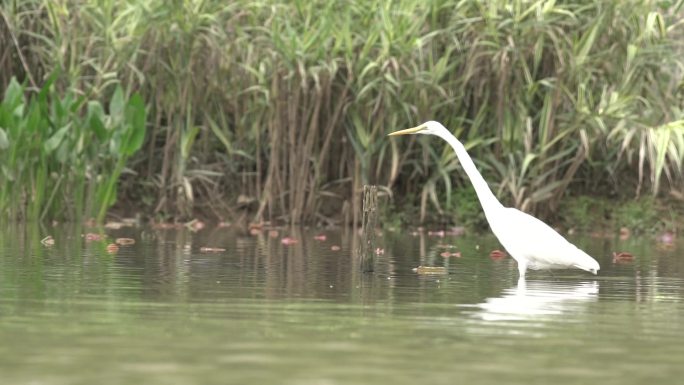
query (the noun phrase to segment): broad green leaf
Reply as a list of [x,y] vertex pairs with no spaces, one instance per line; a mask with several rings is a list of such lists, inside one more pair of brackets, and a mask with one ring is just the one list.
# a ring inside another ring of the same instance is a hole
[[88,126],[94,133],[96,137],[99,141],[104,142],[110,134],[107,130],[104,125],[104,118],[105,114],[101,104],[97,101],[89,101],[87,105],[87,114],[86,112]]
[[11,77],[10,83],[5,91],[5,95],[4,97],[3,104],[6,104],[10,110],[14,110],[19,104],[22,104],[24,96],[24,87],[17,82],[15,77]]
[[129,101],[127,108],[128,120],[136,129],[140,129],[144,130],[146,122],[146,111],[144,102],[141,96],[136,92]]
[[44,143],[44,149],[48,154],[54,151],[61,143],[68,131],[71,126],[71,123],[69,123],[62,127]]
[[124,153],[129,156],[134,154],[142,145],[144,141],[146,130],[146,112],[144,103],[140,95],[136,93],[130,100],[126,110],[128,129],[132,131],[127,135],[128,141],[125,145]]
[[34,103],[28,104],[28,111],[26,115],[22,120],[25,124],[25,132],[10,132],[10,136],[14,137],[17,135],[22,136],[28,134],[38,133],[41,138],[44,138],[51,134],[52,128],[51,124],[47,120],[48,118],[38,105]]
[[51,119],[54,125],[60,126],[66,123],[67,118],[68,120],[69,109],[64,107],[67,104],[64,99],[51,103],[52,109]]
[[38,94],[38,102],[47,106],[49,101],[49,99],[53,84],[60,75],[61,71],[57,68],[51,72],[50,76],[46,79],[41,88]]
[[121,151],[122,143],[122,132],[120,131],[116,131],[109,140],[109,150],[111,155],[118,156]]
[[0,150],[4,150],[8,148],[9,146],[9,141],[7,135],[5,131],[1,126],[0,129]]
[[352,119],[356,135],[359,143],[363,149],[367,149],[369,145],[370,135],[366,129],[365,125],[361,118],[358,114],[352,115]]
[[123,91],[120,85],[118,84],[110,101],[109,108],[109,113],[113,118],[117,120],[121,118],[124,111],[125,105]]

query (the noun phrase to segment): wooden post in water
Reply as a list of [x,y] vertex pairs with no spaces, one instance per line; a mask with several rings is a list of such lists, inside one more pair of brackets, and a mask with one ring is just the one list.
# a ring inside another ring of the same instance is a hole
[[377,190],[377,186],[373,185],[364,185],[363,190],[362,227],[362,237],[358,252],[358,256],[361,260],[360,265],[362,272],[372,272],[374,269],[374,261],[376,245],[375,235],[375,231],[377,227],[378,221]]

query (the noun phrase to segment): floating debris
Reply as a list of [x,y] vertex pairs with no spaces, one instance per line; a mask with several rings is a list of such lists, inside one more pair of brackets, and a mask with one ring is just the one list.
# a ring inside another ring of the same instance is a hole
[[256,228],[253,228],[249,229],[249,234],[253,236],[259,235],[263,232],[260,229]]
[[135,244],[135,239],[131,238],[117,238],[115,241],[115,243],[122,246],[131,245]]
[[210,253],[219,252],[223,252],[227,250],[225,248],[209,247],[201,247],[200,250],[200,252]]
[[384,255],[385,250],[383,249],[385,248],[379,248],[379,247],[375,249],[375,254],[378,255]]
[[465,232],[465,228],[461,226],[455,226],[457,227],[452,227],[447,233],[448,235],[457,236],[463,235]]
[[440,253],[441,254],[439,255],[445,258],[454,257],[458,258],[462,257],[461,252],[450,252],[447,251]]
[[444,275],[449,273],[445,267],[431,266],[419,266],[417,267],[412,269],[412,271],[422,275]]
[[507,256],[506,252],[497,249],[492,251],[491,251],[489,256],[493,259],[502,259],[506,257]]
[[613,263],[615,263],[630,262],[634,260],[634,256],[630,253],[626,252],[613,252]]
[[619,232],[619,236],[620,240],[626,240],[630,238],[631,233],[628,227],[621,227]]
[[675,250],[675,238],[676,238],[674,233],[670,231],[667,231],[662,234],[658,236],[656,240],[657,242],[656,248],[660,250],[666,251]]
[[124,227],[132,227],[139,226],[140,222],[138,218],[123,218],[119,221],[113,221],[107,222],[104,226],[105,228],[110,229],[120,229]]
[[255,229],[262,230],[264,226],[264,224],[262,223],[250,223],[248,226],[250,230]]
[[40,241],[44,246],[52,246],[56,243],[55,242],[54,238],[50,235],[48,235]]
[[138,217],[134,217],[130,218],[121,218],[121,220],[120,220],[123,226],[129,227],[133,227],[140,226],[140,218]]
[[673,245],[675,240],[675,236],[674,232],[666,231],[657,238],[657,241],[662,244],[671,245]]
[[84,237],[86,241],[87,242],[96,241],[100,241],[104,239],[103,235],[95,233],[87,233],[84,235],[81,236]]
[[181,224],[168,222],[162,222],[158,223],[152,223],[152,228],[158,230],[178,229],[182,226]]
[[297,244],[299,241],[297,239],[290,237],[285,237],[281,239],[281,243],[284,245],[290,245]]
[[334,251],[338,251],[342,249],[341,248],[339,245],[332,245],[330,248],[330,250]]
[[257,201],[256,197],[249,196],[242,194],[240,194],[237,199],[237,202],[238,206],[247,206]]
[[321,241],[326,241],[327,237],[325,234],[318,234],[318,235],[313,236],[314,240]]
[[440,231],[428,231],[428,236],[440,237],[444,237],[446,234],[447,233],[443,230],[438,230]]
[[661,243],[674,243],[675,236],[673,232],[669,231],[667,231],[663,233],[658,239]]
[[614,231],[602,231],[598,230],[590,233],[590,237],[594,238],[603,239],[610,239],[614,237]]
[[197,219],[194,219],[189,222],[188,222],[183,225],[191,231],[196,232],[205,228],[205,223]]
[[109,254],[113,254],[118,252],[119,250],[119,246],[113,243],[107,245],[106,249]]

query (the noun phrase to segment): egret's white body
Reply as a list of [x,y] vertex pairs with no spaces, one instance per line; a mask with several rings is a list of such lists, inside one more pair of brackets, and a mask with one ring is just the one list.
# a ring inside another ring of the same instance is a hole
[[491,229],[501,244],[518,263],[520,278],[524,278],[527,269],[551,269],[578,268],[596,274],[600,268],[596,260],[569,242],[552,228],[540,220],[517,209],[504,207],[496,198],[486,182],[478,171],[463,145],[439,122],[429,121],[417,127],[391,133],[390,135],[421,134],[435,135],[449,143],[454,150],[462,166],[472,183]]

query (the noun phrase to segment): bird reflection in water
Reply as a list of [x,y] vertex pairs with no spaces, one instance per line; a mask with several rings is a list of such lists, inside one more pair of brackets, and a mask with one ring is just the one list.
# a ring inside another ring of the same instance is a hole
[[517,286],[504,290],[501,296],[489,298],[484,302],[475,306],[480,309],[473,315],[477,318],[488,321],[532,320],[539,321],[561,315],[569,311],[581,311],[584,306],[597,300],[599,286],[597,281],[574,282],[536,281],[527,282],[523,279],[519,279]]

